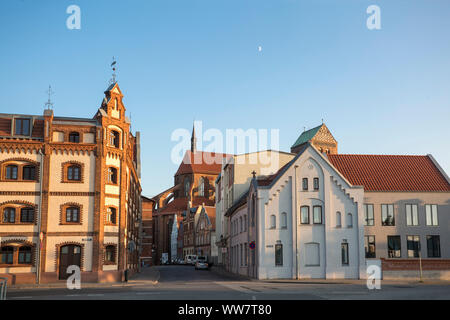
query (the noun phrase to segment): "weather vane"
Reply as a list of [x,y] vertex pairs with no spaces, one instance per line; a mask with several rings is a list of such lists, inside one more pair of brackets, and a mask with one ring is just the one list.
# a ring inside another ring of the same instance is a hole
[[113,57],[113,62],[111,63],[112,71],[113,71],[112,78],[111,82],[114,83],[116,82],[116,63],[117,63],[115,59],[115,57]]
[[52,90],[50,84],[47,92],[48,96],[48,100],[45,104],[45,105],[47,108],[49,110],[53,108],[53,102],[51,102],[51,95],[55,94],[54,93]]

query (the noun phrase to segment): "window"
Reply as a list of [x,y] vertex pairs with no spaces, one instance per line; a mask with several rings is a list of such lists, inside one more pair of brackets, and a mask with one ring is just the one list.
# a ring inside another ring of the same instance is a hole
[[271,229],[275,229],[276,227],[276,219],[275,215],[271,215],[270,218],[270,227]]
[[275,245],[275,265],[278,266],[283,266],[283,248],[282,244],[279,243]]
[[382,225],[385,226],[395,226],[394,207],[394,205],[392,204],[383,204],[381,205],[382,213]]
[[430,235],[428,236],[427,237],[427,248],[428,258],[437,258],[441,257],[440,246],[440,236],[438,235]]
[[313,209],[313,223],[316,224],[322,224],[322,207],[320,206],[314,206]]
[[307,191],[308,189],[308,178],[303,178],[302,181],[302,187],[303,191]]
[[364,222],[366,226],[373,226],[374,224],[374,209],[373,204],[364,204],[364,218],[365,216]]
[[284,211],[281,215],[281,220],[280,224],[281,228],[282,228],[286,229],[287,227],[287,215]]
[[244,222],[244,231],[247,231],[247,215],[244,215],[243,224]]
[[418,220],[418,205],[414,204],[406,204],[406,221],[408,226],[415,226],[419,225]]
[[116,131],[112,130],[110,133],[110,146],[112,146],[118,148],[120,147],[120,134]]
[[351,213],[348,213],[347,216],[347,226],[348,228],[352,228],[353,226],[353,217]]
[[204,180],[202,176],[199,180],[199,190],[198,192],[199,196],[203,197],[204,195]]
[[309,224],[309,207],[307,206],[302,206],[300,210],[301,212],[301,224]]
[[111,245],[107,245],[105,251],[105,262],[110,263],[115,263],[115,246]]
[[368,258],[376,258],[376,253],[375,248],[376,250],[375,240],[375,236],[371,235],[367,235],[369,236],[365,236],[365,257]]
[[254,195],[252,198],[252,221],[251,219],[252,226],[255,226],[255,222],[256,208],[256,200]]
[[69,134],[69,142],[75,143],[79,143],[80,141],[80,136],[78,132],[73,132]]
[[32,260],[32,248],[28,246],[24,246],[19,248],[18,261],[19,264],[31,264]]
[[314,190],[317,190],[315,191],[319,190],[319,178],[314,178],[313,181],[313,186]]
[[35,173],[36,175],[36,167],[34,166],[24,166],[23,169],[23,174],[22,179],[25,180],[35,180],[36,178]]
[[112,224],[116,224],[116,208],[108,207],[107,210],[107,222]]
[[190,183],[189,178],[185,178],[184,183],[184,189],[185,197],[188,197],[189,195],[190,189],[189,191],[190,187]]
[[438,226],[438,218],[437,205],[433,204],[428,204],[425,206],[426,212],[426,225],[429,226]]
[[26,208],[22,208],[21,211],[20,218],[20,222],[25,223],[33,223],[34,221],[34,208],[28,207]]
[[78,207],[70,207],[66,209],[66,222],[79,222],[79,211],[80,211]]
[[344,243],[346,242],[342,243],[341,244],[341,259],[342,265],[349,265],[349,248],[348,243]]
[[336,214],[336,227],[339,228],[341,227],[341,212],[337,211]]
[[28,136],[30,133],[30,119],[15,119],[15,134],[18,135],[23,135]]
[[243,231],[243,226],[242,217],[239,217],[239,232],[242,233]]
[[18,178],[18,167],[15,165],[8,165],[6,168],[6,179],[15,180],[19,179]]
[[248,246],[246,242],[244,245],[244,266],[247,266],[248,264]]
[[407,247],[408,257],[411,258],[418,258],[419,256],[420,244],[420,240],[419,236],[407,236]]
[[81,179],[81,167],[77,165],[72,165],[68,167],[67,172],[67,179],[71,181],[80,181]]
[[400,236],[388,236],[388,258],[400,258],[401,256],[401,241]]
[[4,246],[6,247],[2,247],[0,252],[1,258],[1,264],[13,264],[14,248],[10,246]]
[[108,170],[108,183],[115,184],[117,184],[117,169],[115,168],[109,167]]
[[3,223],[15,223],[15,217],[16,209],[11,207],[8,207],[3,210]]

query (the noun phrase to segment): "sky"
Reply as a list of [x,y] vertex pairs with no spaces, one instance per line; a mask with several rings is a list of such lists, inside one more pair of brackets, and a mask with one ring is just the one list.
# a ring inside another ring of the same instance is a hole
[[[421,1],[337,0],[141,0],[120,1],[52,0],[0,0],[0,113],[43,114],[49,84],[52,88],[55,116],[94,117],[111,78],[110,66],[113,55],[117,61],[117,80],[123,93],[127,116],[131,117],[133,131],[141,131],[142,195],[153,196],[172,186],[178,164],[171,161],[171,152],[178,142],[171,140],[172,132],[181,128],[191,131],[193,120],[202,121],[203,131],[216,128],[225,134],[225,129],[279,129],[279,149],[287,152],[304,129],[320,125],[323,120],[338,142],[339,153],[374,154],[432,154],[446,172],[450,174],[450,0]],[[381,30],[368,30],[366,22],[370,15],[366,11],[371,4],[380,7]],[[78,5],[81,13],[80,29],[67,29],[66,22],[70,15],[66,11],[70,5]]]

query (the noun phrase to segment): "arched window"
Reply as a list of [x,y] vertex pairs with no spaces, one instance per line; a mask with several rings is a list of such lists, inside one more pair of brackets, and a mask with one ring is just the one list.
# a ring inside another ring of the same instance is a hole
[[2,264],[13,264],[14,251],[14,247],[10,246],[4,246],[6,247],[2,247],[0,251],[0,257],[1,255],[0,262]]
[[199,188],[198,195],[202,197],[204,196],[204,187],[205,189],[204,180],[202,176],[199,180]]
[[15,165],[8,165],[6,168],[6,179],[15,180],[19,179],[18,178],[18,167]]
[[113,264],[114,262],[115,264],[115,246],[111,245],[107,245],[105,249],[105,262]]
[[73,207],[75,206],[66,208],[66,222],[73,222],[77,223],[80,222],[80,211],[79,207]]
[[347,226],[348,228],[352,228],[353,226],[353,218],[351,213],[348,213],[347,216]]
[[69,142],[75,143],[79,143],[80,141],[80,136],[78,132],[71,132],[69,135]]
[[16,209],[12,207],[6,207],[8,208],[4,208],[3,213],[3,223],[15,223],[15,219]]
[[18,261],[19,264],[31,264],[32,262],[32,248],[29,246],[23,246],[19,248]]
[[110,207],[108,207],[107,210],[107,222],[111,223],[112,224],[116,224],[116,208]]
[[337,211],[336,214],[336,227],[339,228],[341,227],[341,212]]
[[112,167],[109,167],[108,170],[108,183],[115,184],[117,184],[117,169]]
[[31,165],[26,165],[28,166],[24,166],[23,169],[22,174],[23,172],[22,179],[25,180],[36,180],[36,167]]
[[120,147],[120,136],[119,132],[115,131],[116,130],[111,130],[110,133],[110,146],[112,146],[118,148]]
[[67,179],[71,181],[80,181],[81,179],[81,167],[77,165],[72,165],[68,167],[67,172]]
[[276,227],[276,219],[275,215],[271,215],[270,218],[270,227],[271,229],[275,229]]
[[186,177],[184,181],[184,189],[185,197],[188,197],[189,196],[190,188],[190,183],[189,178]]
[[282,214],[281,212],[281,220],[280,224],[281,228],[285,228],[283,229],[287,228],[287,215],[284,211]]
[[30,207],[25,207],[27,208],[21,208],[20,218],[20,222],[25,223],[30,223],[34,222],[34,208]]

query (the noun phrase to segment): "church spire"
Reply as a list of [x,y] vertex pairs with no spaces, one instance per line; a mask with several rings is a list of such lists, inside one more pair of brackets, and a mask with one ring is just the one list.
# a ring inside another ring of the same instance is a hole
[[195,127],[193,123],[193,126],[191,140],[191,152],[194,153],[198,150],[196,148],[197,140],[195,133]]

